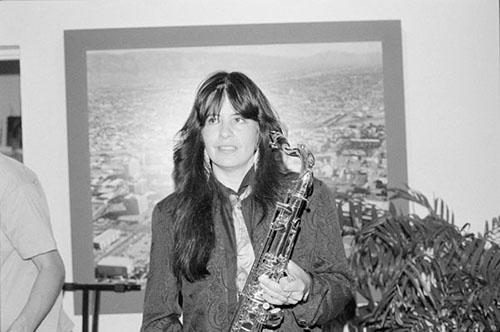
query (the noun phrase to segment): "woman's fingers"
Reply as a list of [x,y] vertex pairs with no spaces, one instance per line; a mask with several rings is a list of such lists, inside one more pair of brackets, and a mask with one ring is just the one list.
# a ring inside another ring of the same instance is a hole
[[272,304],[276,305],[291,304],[295,304],[302,300],[304,291],[304,286],[300,281],[295,279],[291,281],[288,277],[283,277],[278,283],[270,279],[267,275],[264,275],[259,278],[261,288],[263,291],[262,295],[262,299]]
[[300,289],[302,293],[302,296],[300,300],[307,300],[309,293],[312,281],[310,274],[305,271],[301,267],[291,260],[288,263],[287,270],[289,277],[293,279],[298,280],[300,285]]
[[263,291],[261,295],[262,299],[267,302],[274,305],[282,305],[286,303],[287,301],[286,295],[283,294],[279,292],[277,292],[272,289],[261,283],[261,287]]
[[261,297],[265,301],[274,305],[292,305],[307,299],[311,282],[311,276],[298,265],[290,260],[287,267],[287,275],[283,277],[277,282],[271,279],[265,274],[259,277],[259,280],[262,291]]

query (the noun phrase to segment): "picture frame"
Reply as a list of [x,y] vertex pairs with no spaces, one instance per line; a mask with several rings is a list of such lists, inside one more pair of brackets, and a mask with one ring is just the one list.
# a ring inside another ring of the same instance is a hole
[[[89,78],[93,77],[89,71],[90,57],[97,52],[111,52],[127,50],[192,48],[239,47],[263,45],[307,45],[374,42],[381,44],[381,67],[383,71],[383,104],[384,108],[387,157],[387,186],[400,187],[407,184],[406,138],[405,127],[402,47],[401,42],[401,22],[391,21],[364,21],[293,23],[159,27],[66,30],[64,33],[69,169],[71,228],[73,261],[73,282],[86,283],[96,282],[95,271],[95,246],[92,219],[93,221],[91,177],[91,147],[89,143]],[[134,313],[142,312],[144,288],[139,292],[116,293],[106,292],[101,295],[101,313]],[[79,296],[75,295],[75,312],[80,313]]]
[[0,90],[2,91],[0,101],[0,153],[4,154],[23,163],[23,147],[21,114],[20,91],[20,71],[19,50],[19,46],[0,46]]

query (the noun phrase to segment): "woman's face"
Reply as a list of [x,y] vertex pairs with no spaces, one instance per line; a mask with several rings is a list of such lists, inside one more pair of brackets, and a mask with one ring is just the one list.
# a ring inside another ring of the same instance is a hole
[[244,118],[236,112],[230,103],[225,101],[219,114],[210,116],[206,120],[205,125],[202,130],[202,135],[207,152],[212,164],[215,174],[222,172],[226,174],[245,174],[253,164],[254,158],[254,154],[257,149],[259,133],[259,126],[257,122],[253,120]]

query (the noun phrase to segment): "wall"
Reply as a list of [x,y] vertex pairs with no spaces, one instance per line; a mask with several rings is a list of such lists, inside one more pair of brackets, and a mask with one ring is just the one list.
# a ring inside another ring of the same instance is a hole
[[[481,231],[484,221],[500,214],[500,133],[499,32],[498,1],[490,0],[451,1],[431,0],[413,1],[387,0],[383,2],[372,0],[319,0],[314,2],[294,0],[269,1],[263,0],[249,1],[221,0],[214,2],[194,0],[173,2],[168,0],[141,2],[119,0],[113,1],[32,1],[1,2],[0,7],[0,45],[20,45],[21,65],[21,90],[25,162],[39,174],[48,196],[55,234],[64,260],[67,266],[67,280],[72,280],[70,243],[64,62],[63,33],[65,29],[121,27],[327,21],[395,19],[402,21],[405,100],[409,185],[425,194],[438,196],[446,200],[455,213],[458,224],[472,223],[472,230]],[[113,315],[101,317],[101,331],[138,331],[140,314],[122,316]],[[64,298],[66,310],[72,315],[72,298],[70,294]],[[80,325],[79,317],[74,318],[78,329]]]

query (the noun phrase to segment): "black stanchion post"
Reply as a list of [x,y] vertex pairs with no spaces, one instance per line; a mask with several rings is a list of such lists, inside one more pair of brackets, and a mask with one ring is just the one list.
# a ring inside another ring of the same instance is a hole
[[82,332],[88,332],[88,326],[89,306],[89,292],[88,288],[83,290],[82,307]]
[[89,304],[89,290],[94,292],[93,321],[92,332],[98,332],[98,319],[100,307],[100,291],[111,291],[121,293],[131,291],[138,291],[142,288],[139,284],[131,283],[104,283],[88,284],[68,283],[63,284],[63,291],[83,291],[82,304],[82,332],[88,332]]
[[98,319],[100,307],[100,290],[95,290],[94,293],[94,304],[93,321],[92,332],[98,332]]

